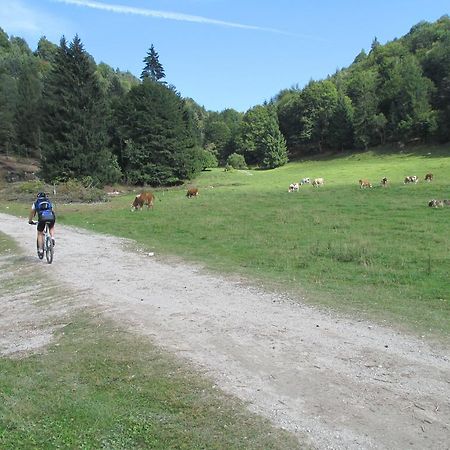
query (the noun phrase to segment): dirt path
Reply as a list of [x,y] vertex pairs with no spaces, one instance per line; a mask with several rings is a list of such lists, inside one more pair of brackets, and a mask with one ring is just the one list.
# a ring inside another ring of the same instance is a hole
[[[95,307],[137,333],[148,336],[159,345],[193,362],[222,389],[248,402],[251,410],[270,418],[274,423],[296,433],[301,442],[307,442],[320,449],[402,448],[435,449],[448,449],[450,441],[450,367],[448,347],[424,342],[377,325],[325,313],[282,296],[264,293],[257,289],[209,274],[200,268],[180,264],[170,265],[148,255],[131,251],[126,241],[59,226],[55,260],[51,268],[55,282],[67,285],[75,292],[83,291]],[[25,221],[0,213],[1,230],[15,238],[30,257],[34,255],[34,229]],[[36,265],[45,265],[36,259]]]

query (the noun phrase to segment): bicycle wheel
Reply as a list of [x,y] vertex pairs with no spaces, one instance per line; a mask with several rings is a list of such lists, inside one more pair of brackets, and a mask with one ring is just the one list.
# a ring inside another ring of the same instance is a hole
[[53,246],[53,242],[50,235],[46,235],[45,240],[45,249],[46,259],[49,265],[50,264],[51,264],[53,260],[54,249]]

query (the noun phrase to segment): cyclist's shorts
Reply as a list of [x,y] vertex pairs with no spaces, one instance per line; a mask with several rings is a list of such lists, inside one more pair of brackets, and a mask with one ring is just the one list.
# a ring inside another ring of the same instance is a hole
[[45,224],[48,223],[49,225],[49,229],[51,229],[54,227],[55,223],[55,219],[51,220],[39,221],[38,220],[37,229],[39,232],[43,232],[45,227]]

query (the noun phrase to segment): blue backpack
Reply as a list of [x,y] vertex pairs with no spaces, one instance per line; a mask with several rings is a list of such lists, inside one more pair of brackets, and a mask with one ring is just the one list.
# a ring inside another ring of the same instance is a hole
[[39,221],[50,221],[55,219],[55,217],[52,204],[48,198],[38,198],[35,203],[35,208],[37,212]]

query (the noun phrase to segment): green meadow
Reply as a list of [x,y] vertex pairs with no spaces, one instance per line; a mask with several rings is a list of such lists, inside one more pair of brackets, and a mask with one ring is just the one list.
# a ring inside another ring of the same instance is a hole
[[[418,148],[412,153],[368,152],[337,157],[293,162],[281,168],[266,171],[254,170],[224,172],[221,168],[203,172],[200,177],[188,186],[198,186],[201,195],[189,200],[185,195],[187,186],[154,190],[156,197],[154,210],[130,212],[132,195],[121,196],[103,204],[87,205],[58,205],[58,222],[132,239],[158,255],[174,255],[202,265],[218,273],[243,275],[270,289],[281,289],[294,295],[301,295],[308,302],[369,318],[415,332],[448,336],[450,332],[450,208],[428,208],[428,200],[450,198],[450,150],[449,146],[436,148]],[[288,193],[288,185],[304,178],[324,177],[326,183],[321,187],[302,185],[299,192]],[[370,189],[359,189],[359,178],[368,178],[374,186]],[[403,184],[405,175],[418,175],[419,184]],[[435,174],[432,183],[423,182],[427,172]],[[385,176],[390,180],[387,188],[380,187],[380,181]]]

